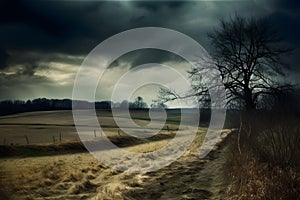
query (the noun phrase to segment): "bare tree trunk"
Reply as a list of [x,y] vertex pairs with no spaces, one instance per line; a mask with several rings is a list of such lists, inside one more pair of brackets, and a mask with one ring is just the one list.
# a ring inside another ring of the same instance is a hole
[[243,125],[242,113],[240,111],[240,124],[238,134],[238,138],[237,140],[238,150],[241,155],[240,139],[242,129]]

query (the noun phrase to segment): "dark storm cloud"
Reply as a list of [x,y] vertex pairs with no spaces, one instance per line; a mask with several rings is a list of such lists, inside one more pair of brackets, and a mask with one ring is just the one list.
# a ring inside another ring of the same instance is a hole
[[[0,100],[9,99],[24,99],[22,100],[37,98],[41,97],[52,98],[62,98],[66,97],[69,98],[71,94],[72,87],[68,85],[61,85],[60,84],[58,88],[53,81],[45,77],[37,76],[30,76],[23,74],[14,74],[8,75],[0,72]],[[46,87],[46,92],[44,91]]]
[[[88,52],[100,42],[112,35],[128,29],[144,26],[160,26],[174,28],[178,30],[184,30],[187,26],[188,20],[193,20],[197,15],[201,18],[203,14],[217,19],[221,17],[232,7],[232,11],[246,8],[239,7],[240,4],[247,8],[247,2],[236,3],[224,2],[213,3],[209,2],[132,2],[99,2],[95,1],[91,2],[75,1],[70,2],[66,1],[29,1],[5,0],[0,3],[0,38],[2,48],[8,49],[12,48],[15,49],[36,50],[65,53],[70,54],[85,54]],[[209,10],[209,4],[220,8]],[[195,34],[197,30],[204,27],[193,27]],[[189,15],[195,15],[189,19],[185,17]],[[196,13],[194,8],[198,8],[198,13]],[[250,0],[249,6],[253,5]],[[295,9],[296,5],[291,7]]]
[[10,1],[2,1],[1,6],[1,15],[0,22],[5,25],[6,24],[16,23],[25,24],[36,27],[45,31],[52,34],[59,34],[59,31],[62,27],[58,22],[35,10],[30,6],[30,2],[28,1],[8,0]]
[[5,50],[1,49],[0,50],[0,70],[5,68],[7,60],[8,60],[9,56]]
[[8,56],[7,54],[8,59],[6,59],[6,63],[9,63],[8,67],[4,68],[3,66],[2,70],[9,72],[13,72],[18,75],[27,75],[30,79],[30,76],[34,76],[36,71],[39,70],[51,70],[51,68],[50,64],[53,63],[57,63],[68,64],[71,66],[79,66],[82,62],[84,58],[84,57],[68,55],[64,54],[54,53],[43,53],[43,54],[32,52],[12,51]]
[[131,68],[134,68],[140,65],[150,63],[155,63],[174,62],[182,62],[185,60],[179,56],[169,52],[163,50],[153,49],[143,49],[141,50],[136,50],[123,55],[114,61],[110,66],[111,68],[113,67],[117,67],[121,65],[121,63],[129,63],[131,64]]
[[[37,69],[38,63],[42,60],[61,59],[51,57],[47,58],[41,54],[55,53],[75,55],[85,55],[101,42],[105,39],[115,34],[128,29],[145,26],[163,26],[171,20],[172,14],[183,8],[186,3],[180,2],[155,3],[145,2],[146,3],[132,2],[87,2],[77,1],[73,2],[43,1],[26,1],[9,0],[5,1],[1,1],[0,12],[0,42],[2,50],[0,50],[0,70],[9,65],[23,64],[24,68]],[[10,52],[15,50],[26,52],[39,52],[41,57],[34,56],[26,53],[26,58],[20,54],[8,57]],[[140,54],[135,55],[136,60],[134,64],[141,63],[140,60],[149,56],[153,58],[154,56],[161,57],[158,61],[166,60],[159,54],[148,55]]]
[[[207,26],[211,26],[213,22],[204,18],[210,18],[215,21],[231,9],[240,9],[239,4],[234,4],[233,8],[227,3],[219,2],[219,9],[210,9],[216,6],[216,3],[206,2],[130,2],[92,2],[74,1],[70,2],[66,1],[28,1],[6,0],[1,2],[0,11],[0,43],[2,48],[7,51],[16,50],[63,53],[70,54],[85,55],[94,47],[105,39],[120,32],[133,28],[149,26],[159,26],[173,29],[184,32],[196,37],[200,42],[205,43],[205,39],[199,33],[207,31]],[[197,20],[201,21],[203,17],[203,22],[197,24]]]
[[270,19],[272,20],[274,24],[286,40],[293,44],[299,45],[300,43],[300,36],[299,38],[300,32],[300,1],[289,0],[283,1],[278,1],[278,0],[274,2],[274,6],[273,8],[274,12],[270,15]]
[[[300,3],[299,1],[291,0],[279,1],[281,0],[276,0],[275,3],[277,9],[279,10],[283,10],[291,13],[292,14],[299,14],[300,7]],[[298,16],[299,18],[299,15]]]
[[[0,51],[1,67],[3,69],[7,59],[7,51],[14,50],[49,52],[85,55],[100,42],[114,34],[128,29],[142,26],[155,25],[158,18],[152,14],[162,9],[158,3],[154,4],[148,3],[144,4],[136,3],[131,4],[118,2],[108,3],[110,2],[78,2],[38,1],[24,1],[8,0],[6,1],[1,1],[0,12],[0,42],[2,50]],[[184,3],[167,3],[164,9],[169,9],[178,8]],[[151,18],[147,17],[151,14]],[[163,24],[162,20],[158,20]]]
[[[5,48],[24,49],[30,49],[48,51],[70,52],[75,53],[79,53],[87,50],[77,45],[72,45],[71,47],[77,46],[77,48],[70,48],[70,46],[66,47],[65,44],[72,44],[78,42],[80,43],[82,39],[87,38],[90,30],[88,30],[89,26],[86,26],[85,20],[86,18],[82,13],[87,13],[91,10],[86,6],[89,4],[84,4],[79,7],[74,5],[68,6],[63,3],[55,2],[31,1],[8,1],[10,0],[2,2],[0,13],[1,35],[1,43]],[[94,5],[94,9],[98,7]]]
[[157,3],[148,1],[135,1],[131,3],[138,7],[144,8],[151,11],[157,11],[163,8],[178,9],[179,11],[182,7],[182,6],[186,5],[187,2],[181,1],[171,1],[163,3],[163,4],[160,2]]
[[23,70],[18,71],[17,74],[25,75],[29,76],[33,76],[35,72],[35,70],[39,67],[36,65],[32,65],[32,64],[30,65],[22,65],[25,66],[21,69]]
[[58,62],[75,65],[80,65],[82,62],[84,58],[79,56],[74,56],[66,54],[54,53],[39,53],[33,52],[27,51],[29,52],[16,51],[12,51],[9,56],[11,59],[8,58],[7,61],[11,66],[14,66],[20,64],[24,65],[28,65],[32,64],[34,65],[38,65],[41,63]]
[[[123,31],[134,28],[152,26],[170,28],[184,33],[196,40],[209,51],[210,44],[206,36],[207,32],[218,25],[218,20],[224,17],[232,16],[236,13],[246,16],[264,16],[268,15],[272,18],[289,42],[299,46],[299,5],[298,1],[255,1],[249,0],[221,2],[223,1],[176,2],[123,1],[119,2],[97,1],[71,1],[1,0],[0,5],[0,72],[2,71],[1,79],[8,85],[13,81],[12,86],[17,87],[18,83],[32,85],[36,84],[43,85],[49,84],[55,88],[55,81],[35,75],[38,70],[51,70],[51,63],[70,64],[63,67],[75,67],[80,65],[86,55],[98,44],[111,36]],[[175,55],[157,50],[144,50],[128,53],[113,63],[112,67],[116,67],[124,61],[132,67],[151,62],[161,63],[171,61],[180,62],[180,58]],[[295,56],[293,63],[298,63],[299,56]]]
[[300,1],[289,0],[283,1],[277,0],[273,2],[273,8],[272,6],[273,11],[269,17],[281,35],[288,44],[290,48],[294,49],[288,57],[290,67],[293,71],[288,72],[290,78],[295,82],[299,82],[300,68],[300,36]]

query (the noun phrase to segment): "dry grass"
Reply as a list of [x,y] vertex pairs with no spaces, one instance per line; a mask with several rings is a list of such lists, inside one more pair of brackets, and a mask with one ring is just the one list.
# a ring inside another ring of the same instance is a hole
[[[60,132],[63,141],[78,140],[78,135],[73,120],[72,111],[43,111],[28,113],[23,113],[7,116],[0,116],[0,145],[22,145],[27,144],[25,134],[28,138],[30,144],[46,144],[53,143],[53,137],[55,137],[55,141],[59,143],[60,137]],[[102,128],[107,136],[117,136],[119,129],[112,117],[111,111],[98,111],[97,116]],[[136,124],[145,125],[149,123],[148,113],[145,111],[132,111],[133,120]],[[175,131],[180,121],[180,114],[169,114],[167,123],[164,125]],[[123,113],[119,113],[117,117],[121,119],[124,118]],[[89,134],[94,138],[94,130],[91,130]],[[97,132],[97,137],[100,137],[101,132]]]
[[[54,143],[33,144],[29,145],[0,145],[0,151],[1,157],[22,156],[43,156],[61,154],[75,153],[86,152],[86,149],[83,144],[80,140],[69,140],[58,143],[52,144]],[[158,135],[145,139],[141,139],[130,136],[125,134],[119,135],[117,134],[109,136],[110,141],[119,147],[124,148],[129,151],[134,152],[141,152],[145,153],[157,150],[163,147],[173,138],[176,133],[164,131],[160,131]],[[101,138],[97,138],[97,139],[85,142],[89,143],[97,143],[98,146],[101,142]]]
[[272,199],[276,200],[295,199],[300,199],[300,164],[299,160],[300,150],[299,141],[300,135],[298,122],[294,117],[289,119],[288,115],[283,116],[274,114],[273,115],[261,114],[254,117],[248,118],[241,130],[240,135],[240,145],[241,153],[238,149],[237,133],[234,137],[230,146],[230,150],[226,156],[227,163],[226,165],[228,181],[230,186],[228,189],[228,199],[237,199],[241,200],[256,199]]
[[[59,112],[43,112],[23,114],[0,118],[0,131],[6,130],[8,125],[1,125],[10,122],[11,132],[15,131],[12,138],[24,137],[24,132],[20,133],[16,131],[28,131],[28,127],[35,130],[39,130],[36,141],[42,141],[42,143],[26,145],[10,145],[0,146],[1,155],[11,155],[0,158],[0,173],[2,190],[0,190],[1,199],[50,199],[118,199],[122,200],[141,199],[197,199],[212,197],[214,192],[218,196],[220,179],[216,176],[215,169],[219,167],[224,160],[222,156],[213,165],[210,156],[205,160],[198,160],[198,151],[203,139],[206,128],[200,128],[195,141],[187,152],[180,159],[169,166],[154,172],[143,174],[119,172],[102,165],[85,150],[81,142],[73,138],[53,144],[46,135],[53,131],[52,126],[69,126],[70,120],[70,111],[61,111]],[[98,116],[109,134],[110,140],[118,146],[132,152],[151,152],[163,147],[175,136],[178,116],[173,115],[167,124],[172,131],[162,130],[159,134],[147,139],[136,139],[123,133],[119,135],[109,112]],[[133,113],[136,123],[147,124],[145,113]],[[41,135],[46,136],[45,140],[37,139]],[[15,125],[22,122],[22,125]],[[101,140],[100,137],[94,140]],[[31,124],[36,122],[38,125]]]
[[[207,184],[207,176],[215,175],[215,168],[208,167],[210,172],[199,170],[211,159],[200,161],[197,157],[199,145],[193,145],[187,154],[171,165],[156,172],[150,172],[146,174],[133,174],[124,172],[122,173],[106,167],[102,165],[88,153],[79,153],[31,157],[21,157],[2,158],[1,163],[2,185],[6,185],[5,192],[13,199],[97,199],[102,200],[107,199],[118,199],[122,200],[141,199],[145,199],[147,194],[149,199],[160,196],[159,199],[169,199],[177,196],[182,199],[208,197],[212,195]],[[157,143],[147,143],[125,148],[128,150],[143,152],[155,150]],[[203,139],[204,128],[199,132],[196,144]],[[165,145],[169,140],[162,140],[157,142]],[[218,167],[221,164],[217,163]]]
[[228,199],[249,200],[265,199],[284,200],[291,199],[295,199],[295,200],[300,198],[300,173],[299,169],[291,168],[283,169],[277,166],[272,166],[265,163],[261,163],[252,158],[246,158],[242,156],[236,156],[232,169],[231,177],[233,181],[231,185],[228,189]]
[[[87,153],[82,153],[80,154],[74,154],[58,156],[33,157],[27,158],[10,159],[2,160],[2,173],[6,175],[2,179],[4,185],[8,186],[6,191],[11,194],[13,194],[13,198],[21,199],[30,198],[36,199],[37,198],[46,198],[52,196],[79,199],[85,196],[87,197],[91,197],[96,194],[97,187],[106,179],[117,173],[103,166],[96,160]],[[96,178],[98,179],[94,182],[93,182]]]

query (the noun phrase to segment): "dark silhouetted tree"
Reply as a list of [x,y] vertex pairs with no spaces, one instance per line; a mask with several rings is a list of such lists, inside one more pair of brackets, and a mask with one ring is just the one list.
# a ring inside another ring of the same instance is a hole
[[[236,16],[228,21],[222,20],[219,28],[212,32],[209,36],[212,42],[214,49],[214,57],[215,63],[220,73],[228,95],[228,101],[240,101],[242,105],[248,110],[255,109],[260,96],[272,94],[279,90],[290,89],[289,85],[280,84],[279,77],[284,75],[284,69],[285,65],[282,61],[282,56],[286,55],[290,50],[290,49],[283,47],[283,40],[272,26],[267,19],[243,18],[239,16]],[[190,73],[196,76],[197,69],[193,69]]]
[[140,96],[136,97],[136,98],[134,102],[129,104],[130,109],[131,108],[138,109],[143,109],[148,107],[146,103],[144,102],[142,97]]
[[[265,95],[273,94],[279,91],[292,89],[290,85],[282,83],[281,79],[284,75],[286,65],[284,63],[282,58],[289,53],[291,49],[284,47],[284,42],[267,19],[253,18],[244,18],[236,15],[228,20],[221,20],[220,26],[208,35],[211,40],[212,48],[212,53],[213,59],[217,68],[220,73],[227,95],[227,102],[237,104],[248,110],[255,109],[260,98]],[[187,95],[198,96],[201,101],[209,99],[208,90],[200,81],[203,79],[201,71],[205,70],[200,67],[194,66],[189,72],[192,82],[192,90],[194,94]],[[178,98],[185,98],[177,96],[173,91],[162,90],[160,94],[161,98],[166,101]]]

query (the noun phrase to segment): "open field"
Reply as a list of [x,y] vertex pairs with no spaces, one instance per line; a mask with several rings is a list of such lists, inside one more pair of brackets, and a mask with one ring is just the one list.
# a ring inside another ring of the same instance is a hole
[[[157,171],[145,173],[132,173],[116,171],[102,164],[88,153],[78,139],[72,118],[71,111],[52,111],[46,112],[27,113],[3,117],[0,120],[0,127],[1,139],[6,141],[6,145],[1,147],[1,155],[11,155],[2,157],[0,161],[0,174],[2,190],[0,195],[17,199],[220,199],[223,194],[224,186],[220,173],[223,161],[223,150],[216,150],[209,156],[202,160],[198,158],[199,149],[207,128],[199,128],[196,139],[185,154],[179,159],[170,165]],[[109,112],[98,113],[99,120],[113,143],[127,151],[136,152],[151,152],[163,147],[173,138],[178,126],[175,122],[179,120],[178,114],[169,115],[167,123],[162,131],[152,137],[144,139],[135,139],[119,132]],[[132,116],[137,124],[148,124],[148,118],[145,112],[135,111]],[[28,136],[30,144],[26,145],[24,135]],[[60,131],[62,135],[62,142],[58,141]],[[57,140],[53,143],[53,134]],[[98,132],[96,137],[101,137]]]
[[[73,120],[72,111],[43,111],[39,112],[24,113],[0,117],[0,145],[23,144],[27,144],[26,135],[29,141],[29,144],[52,143],[53,141],[53,136],[58,142],[61,133],[62,140],[78,140],[78,135]],[[119,129],[112,117],[111,111],[97,111],[98,120],[106,135],[117,135]],[[144,111],[135,111],[131,113],[131,115],[137,125],[147,125],[149,122],[149,115]],[[180,120],[180,115],[172,113],[168,115],[168,120],[164,128],[176,129]],[[94,129],[91,129],[90,134],[94,137]],[[101,132],[97,132],[97,137],[101,136]],[[120,119],[122,117],[122,113],[119,116]]]
[[58,138],[61,131],[63,140],[77,139],[76,130],[74,126],[72,115],[71,111],[44,111],[40,112],[24,113],[8,116],[0,117],[0,135],[2,144],[27,144],[25,134],[28,138],[30,144],[45,143],[49,143],[53,141],[53,136]]

